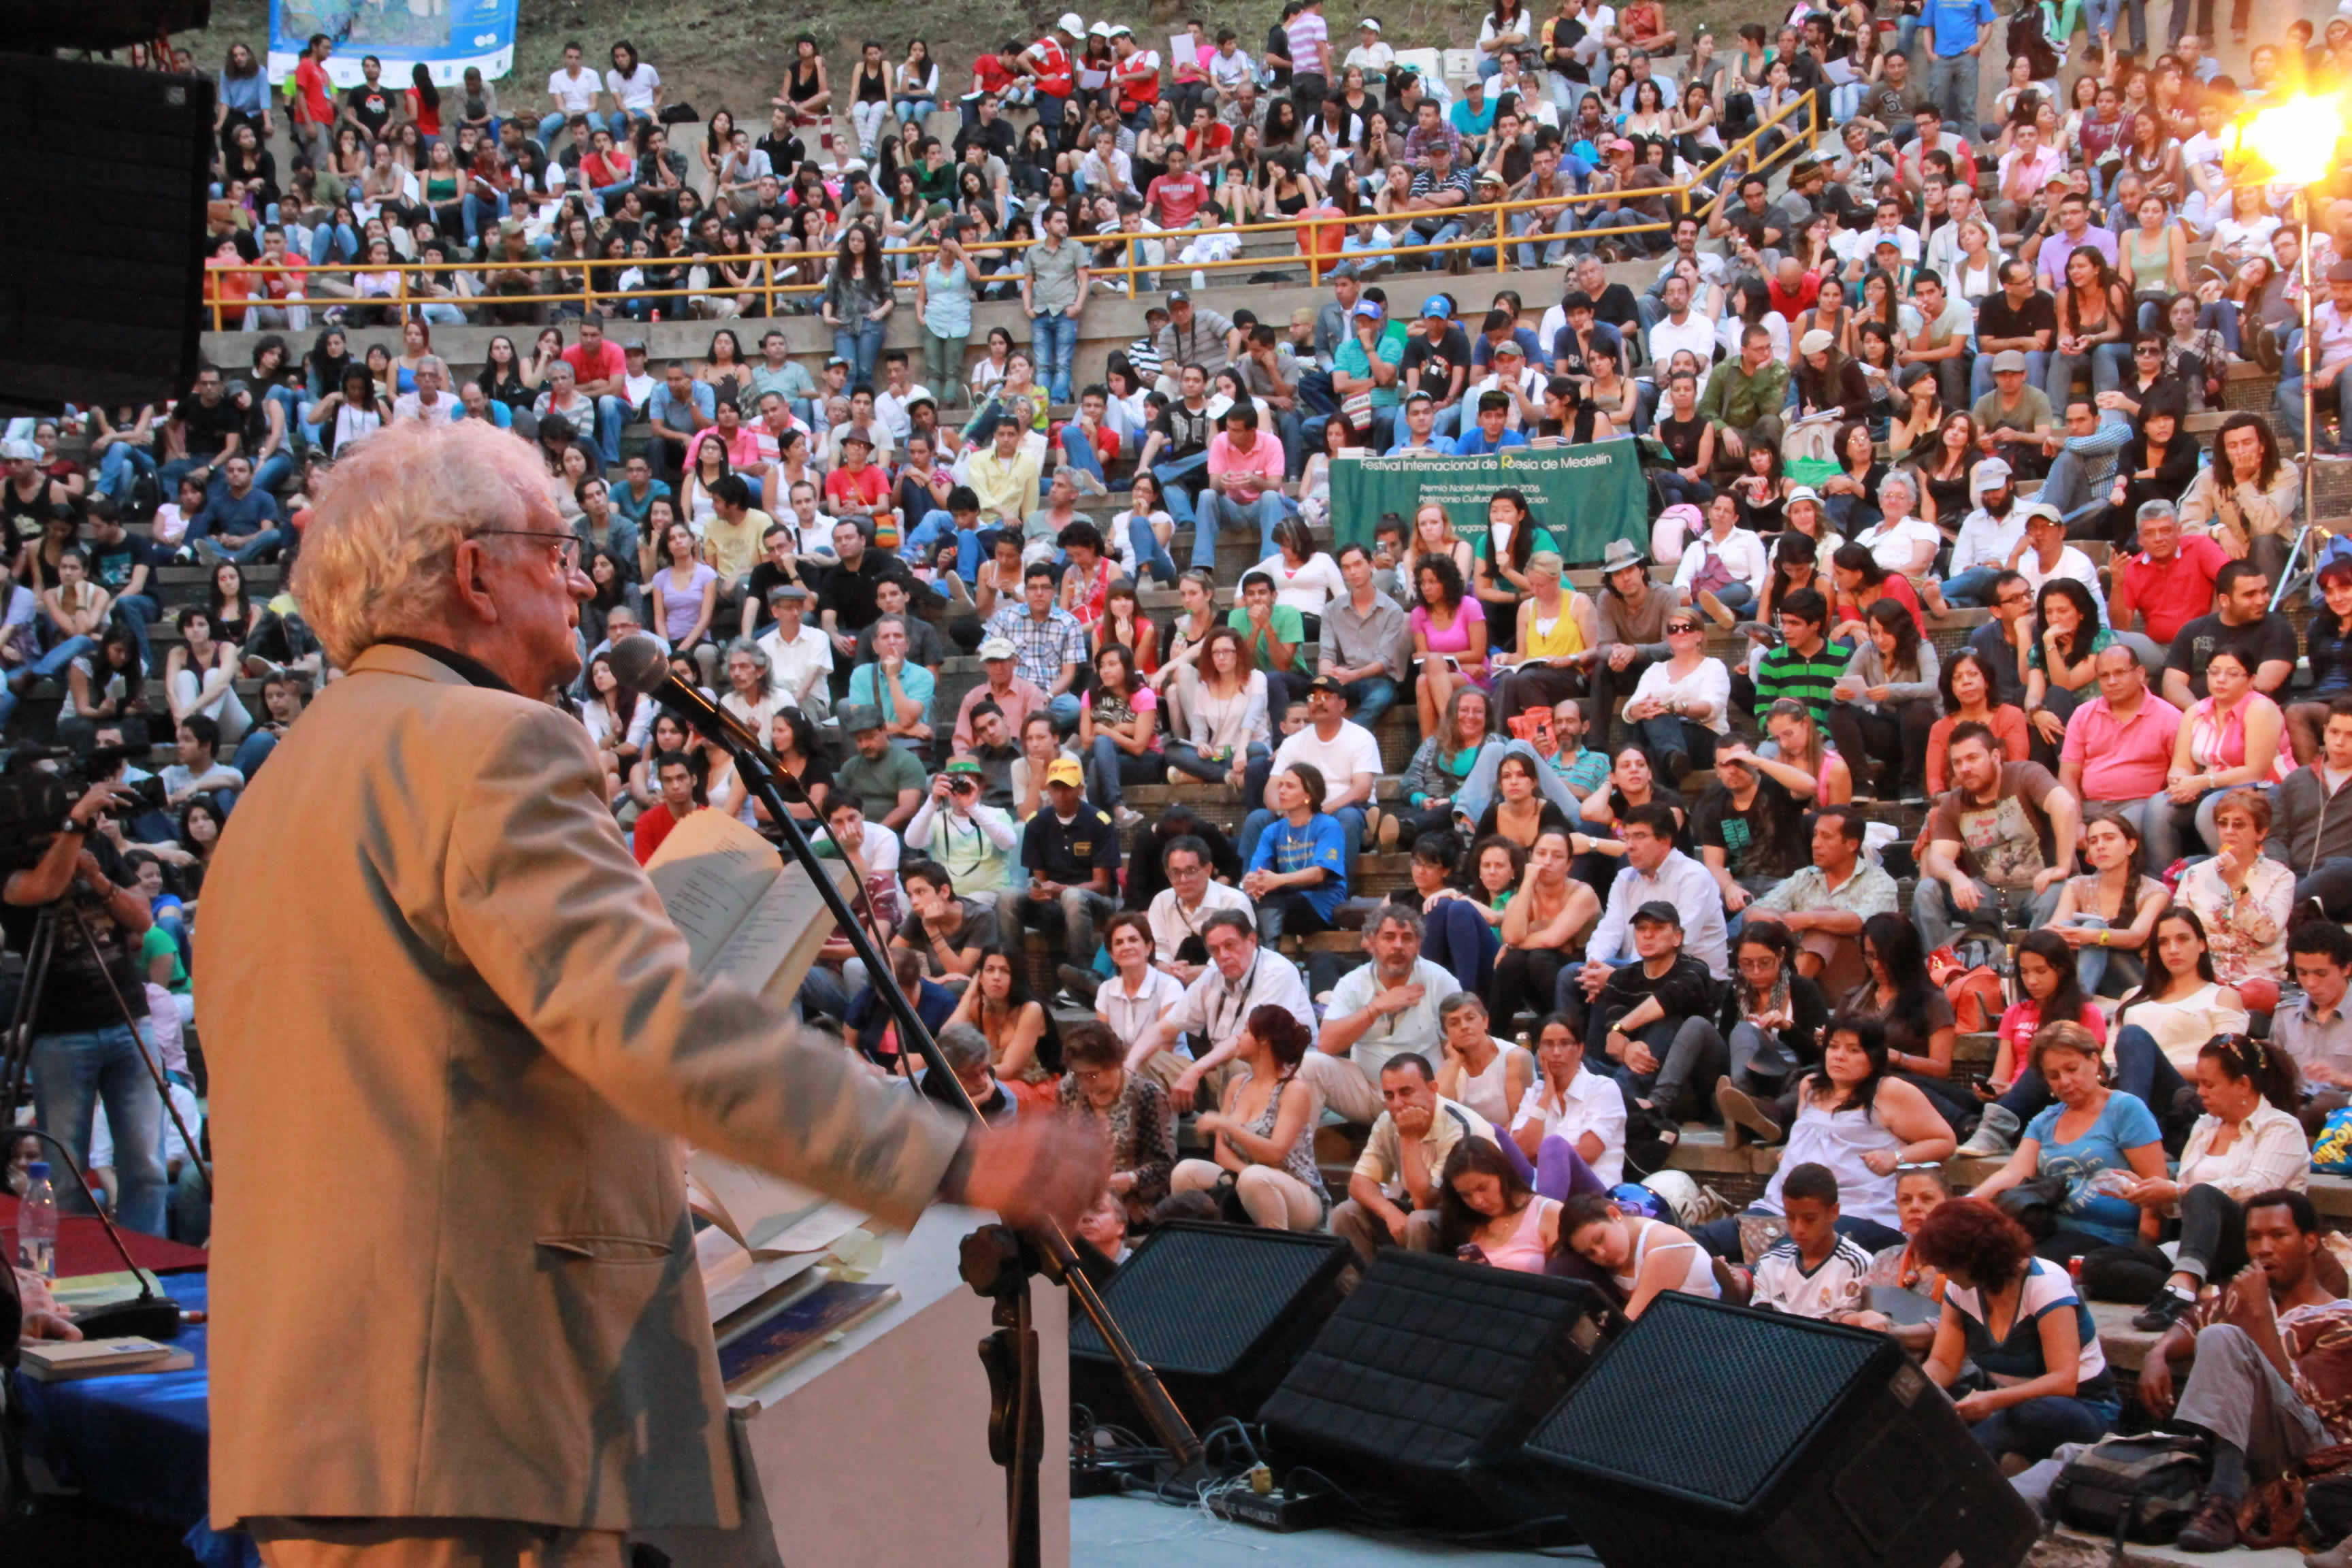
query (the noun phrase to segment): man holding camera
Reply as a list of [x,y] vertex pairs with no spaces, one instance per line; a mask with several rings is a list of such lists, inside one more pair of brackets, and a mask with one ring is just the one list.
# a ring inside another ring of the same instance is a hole
[[[117,796],[111,783],[90,784],[54,825],[29,824],[28,854],[0,888],[0,930],[13,950],[27,952],[42,908],[59,905],[51,961],[31,1026],[30,1067],[41,1125],[67,1144],[86,1171],[95,1105],[103,1102],[116,1146],[117,1217],[128,1229],[164,1235],[166,1179],[162,1147],[163,1104],[143,1055],[153,1047],[147,1032],[145,987],[136,962],[142,938],[152,921],[147,900],[135,890],[112,844],[94,830]],[[59,1207],[68,1213],[89,1213],[89,1198],[77,1182],[58,1184]]]

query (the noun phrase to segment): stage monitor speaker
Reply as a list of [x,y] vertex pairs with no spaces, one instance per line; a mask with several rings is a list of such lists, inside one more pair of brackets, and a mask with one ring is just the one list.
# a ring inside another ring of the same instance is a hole
[[14,174],[0,190],[0,404],[47,413],[66,403],[132,406],[185,394],[197,364],[214,89],[208,79],[36,56],[0,53],[0,143],[15,151]]
[[1386,1248],[1259,1413],[1276,1473],[1292,1476],[1305,1467],[1366,1504],[1396,1509],[1414,1521],[1459,1529],[1492,1529],[1559,1513],[1523,1490],[1521,1447],[1534,1426],[1583,1373],[1601,1342],[1612,1312],[1599,1294],[1582,1283]]
[[[1348,1242],[1327,1233],[1297,1233],[1222,1224],[1173,1223],[1153,1231],[1118,1268],[1102,1293],[1111,1313],[1143,1360],[1156,1370],[1173,1402],[1197,1432],[1226,1415],[1250,1420],[1340,1300],[1343,1278],[1357,1263]],[[1070,1331],[1072,1398],[1099,1420],[1149,1433],[1103,1341],[1091,1323],[1074,1318]]]
[[1660,1296],[1535,1431],[1526,1451],[1555,1472],[1552,1498],[1608,1568],[2014,1568],[2031,1550],[2040,1524],[1945,1397],[1888,1336],[1670,1292]]

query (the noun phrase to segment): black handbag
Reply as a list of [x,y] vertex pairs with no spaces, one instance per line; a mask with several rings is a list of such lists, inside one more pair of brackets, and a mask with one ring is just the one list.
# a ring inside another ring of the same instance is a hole
[[2020,1224],[2037,1241],[2047,1240],[2058,1228],[2058,1212],[2069,1194],[2069,1184],[2063,1177],[2036,1176],[1997,1194],[1993,1201],[2000,1209]]

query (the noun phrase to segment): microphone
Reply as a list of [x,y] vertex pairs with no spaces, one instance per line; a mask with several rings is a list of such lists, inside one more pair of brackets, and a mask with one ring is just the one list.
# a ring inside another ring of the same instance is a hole
[[[92,1207],[118,1255],[140,1283],[139,1298],[75,1316],[73,1321],[88,1339],[132,1336],[161,1340],[176,1338],[182,1331],[181,1306],[173,1300],[155,1292],[149,1271],[137,1265],[103,1207],[92,1201]],[[86,1194],[90,1190],[79,1166],[63,1142],[37,1127],[18,1126],[9,1130],[12,1133],[27,1134],[56,1148],[69,1173]]]
[[607,652],[610,666],[619,684],[653,698],[677,711],[696,728],[733,750],[739,748],[750,752],[772,768],[778,765],[767,748],[765,738],[756,735],[736,717],[670,672],[667,658],[659,643],[650,635],[636,632],[612,644]]

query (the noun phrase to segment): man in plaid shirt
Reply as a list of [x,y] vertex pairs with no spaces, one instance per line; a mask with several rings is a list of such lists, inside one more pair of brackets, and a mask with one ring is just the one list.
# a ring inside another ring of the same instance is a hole
[[1013,646],[1016,673],[1049,695],[1047,710],[1058,732],[1066,735],[1076,729],[1079,709],[1074,689],[1078,668],[1089,658],[1085,633],[1079,620],[1055,604],[1055,580],[1051,566],[1040,562],[1028,567],[1024,578],[1024,602],[1003,605],[986,624],[987,636],[1006,637]]

